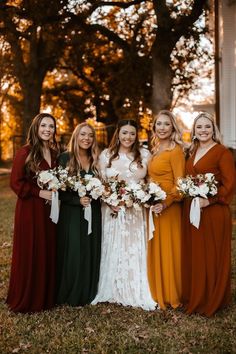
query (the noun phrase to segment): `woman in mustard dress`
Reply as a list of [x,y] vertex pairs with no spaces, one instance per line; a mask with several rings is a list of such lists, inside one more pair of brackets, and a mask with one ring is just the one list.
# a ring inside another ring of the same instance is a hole
[[155,118],[153,124],[153,132],[152,151],[153,155],[148,165],[148,171],[149,179],[159,184],[162,189],[166,192],[167,196],[163,202],[156,204],[153,208],[153,216],[155,228],[152,239],[148,243],[148,274],[150,287],[153,299],[158,303],[161,309],[165,309],[169,305],[175,309],[181,304],[181,210],[180,195],[176,187],[176,182],[179,177],[184,177],[185,161],[181,136],[173,114],[169,111],[163,110]]

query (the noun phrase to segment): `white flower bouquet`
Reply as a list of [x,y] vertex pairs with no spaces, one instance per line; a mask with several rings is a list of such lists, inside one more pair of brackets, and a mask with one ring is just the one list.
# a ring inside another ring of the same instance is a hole
[[146,207],[149,207],[157,203],[166,199],[166,192],[160,187],[158,183],[152,182],[150,182],[146,185],[147,201],[145,204]]
[[78,193],[79,197],[89,196],[91,198],[96,200],[103,195],[104,189],[105,188],[103,184],[100,179],[97,178],[90,174],[86,174],[83,178],[80,174],[77,176],[69,176],[67,180],[67,187],[68,187],[72,190]]
[[68,170],[64,169],[60,166],[53,169],[52,169],[41,171],[40,171],[36,174],[37,182],[38,186],[42,189],[44,189],[52,191],[52,197],[51,208],[50,217],[54,223],[58,223],[59,211],[59,207],[58,190],[60,189],[65,190],[66,188],[66,182],[68,174]]
[[[105,187],[104,186],[100,179],[97,178],[90,174],[86,174],[83,178],[79,173],[77,176],[68,176],[67,181],[67,187],[73,191],[78,193],[79,197],[89,196],[92,199],[96,200],[103,195]],[[84,208],[84,217],[88,222],[88,235],[91,234],[92,230],[92,212],[91,205],[90,205]]]
[[207,173],[205,174],[199,174],[195,176],[188,175],[184,178],[179,178],[177,182],[177,187],[181,194],[186,197],[197,197],[208,198],[209,196],[213,196],[217,194],[217,182],[213,173]]
[[177,187],[180,192],[184,197],[188,197],[193,198],[191,203],[190,210],[190,221],[192,225],[199,229],[200,219],[200,205],[199,198],[207,198],[213,196],[217,194],[217,182],[213,173],[207,173],[205,174],[199,174],[195,176],[188,175],[184,178],[179,178],[177,182]]

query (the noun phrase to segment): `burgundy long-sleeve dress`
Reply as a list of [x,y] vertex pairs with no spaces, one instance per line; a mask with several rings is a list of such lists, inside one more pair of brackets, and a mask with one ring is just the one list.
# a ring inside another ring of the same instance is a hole
[[190,200],[185,199],[183,213],[182,258],[183,303],[189,314],[196,312],[208,316],[212,316],[218,309],[223,308],[230,303],[231,252],[232,222],[229,205],[233,196],[235,185],[235,171],[233,158],[231,153],[227,148],[220,144],[216,144],[200,159],[194,164],[194,155],[189,158],[186,164],[186,174],[194,176],[198,174],[213,173],[218,181],[218,192],[216,196],[209,198],[210,205],[202,209],[199,230],[189,223]]
[[[45,203],[45,199],[39,197],[40,188],[37,186],[37,182],[33,174],[29,177],[26,176],[24,168],[26,159],[30,151],[30,146],[23,146],[17,153],[14,160],[9,184],[18,197],[16,205],[12,262],[9,288],[6,302],[11,310],[17,312],[35,312],[43,310],[50,309],[54,304],[55,274],[55,226],[49,217],[50,213],[50,205]],[[40,165],[40,170],[47,170],[56,166],[56,157],[52,152],[51,161],[52,167],[43,159]]]

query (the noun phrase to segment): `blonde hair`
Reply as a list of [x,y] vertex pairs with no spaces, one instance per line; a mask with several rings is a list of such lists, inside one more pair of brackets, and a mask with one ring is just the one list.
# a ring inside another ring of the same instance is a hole
[[70,158],[68,163],[69,171],[69,172],[73,174],[78,173],[82,170],[82,166],[80,156],[80,148],[78,142],[78,137],[82,128],[86,127],[90,128],[93,134],[93,142],[92,146],[88,149],[88,153],[90,161],[90,165],[92,170],[95,174],[98,174],[98,167],[97,169],[98,161],[98,145],[97,143],[95,129],[89,124],[85,122],[82,123],[78,125],[77,125],[73,132],[70,140],[68,146],[68,150],[70,154]]
[[177,144],[184,148],[184,146],[179,128],[176,122],[176,119],[173,113],[167,110],[161,110],[154,118],[154,120],[152,126],[151,148],[151,150],[154,155],[158,153],[160,144],[158,137],[156,135],[156,123],[160,117],[162,115],[166,116],[170,119],[172,126],[172,133],[170,137],[171,145],[169,149],[167,150],[173,150],[176,145]]
[[212,124],[213,130],[213,134],[212,139],[217,143],[222,144],[222,140],[220,132],[217,126],[213,115],[207,112],[200,112],[194,120],[190,136],[191,136],[191,144],[189,148],[189,154],[191,155],[197,148],[199,144],[199,142],[197,138],[195,136],[195,129],[197,122],[200,118],[205,118],[209,120]]

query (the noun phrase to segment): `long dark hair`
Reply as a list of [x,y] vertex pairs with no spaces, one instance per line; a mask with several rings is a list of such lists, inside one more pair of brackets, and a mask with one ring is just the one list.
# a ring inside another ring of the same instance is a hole
[[58,147],[56,139],[56,121],[54,117],[50,114],[48,113],[39,113],[39,114],[35,116],[32,122],[28,131],[27,139],[27,143],[30,147],[30,152],[28,156],[27,157],[25,164],[25,168],[27,173],[30,173],[30,171],[35,172],[39,170],[39,165],[43,159],[43,143],[38,134],[39,127],[43,119],[48,117],[52,119],[54,124],[54,131],[52,139],[49,143],[49,147],[54,150],[55,150],[55,153],[58,153]]
[[88,154],[92,171],[96,174],[98,174],[97,163],[98,165],[98,145],[97,143],[95,129],[89,124],[85,122],[83,122],[76,126],[76,127],[73,132],[70,140],[68,146],[68,150],[70,154],[70,159],[68,163],[70,173],[73,174],[78,173],[82,168],[82,166],[80,158],[80,149],[78,143],[78,136],[80,132],[83,127],[88,127],[90,128],[92,133],[93,133],[93,142],[92,146],[88,149]]
[[108,164],[108,167],[111,167],[112,160],[116,159],[118,157],[119,153],[120,144],[119,137],[119,133],[122,127],[126,125],[128,125],[133,126],[136,130],[136,138],[134,143],[131,148],[131,152],[134,154],[134,158],[132,162],[130,163],[136,162],[140,168],[141,167],[142,167],[140,150],[139,146],[138,135],[138,126],[136,121],[132,119],[125,120],[124,118],[124,120],[120,120],[117,125],[117,127],[115,131],[109,146],[108,151],[110,156]]

